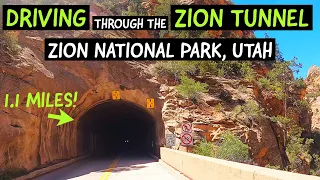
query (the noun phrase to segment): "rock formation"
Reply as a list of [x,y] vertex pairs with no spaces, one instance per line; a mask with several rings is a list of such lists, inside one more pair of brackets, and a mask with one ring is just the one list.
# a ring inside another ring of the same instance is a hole
[[[120,90],[122,99],[138,104],[145,107],[147,97],[153,97],[157,98],[157,91],[159,84],[153,81],[144,71],[147,67],[146,63],[118,61],[99,62],[95,61],[70,62],[53,62],[43,61],[43,37],[56,36],[53,32],[21,32],[18,36],[21,49],[16,55],[6,52],[2,46],[0,50],[0,101],[4,102],[5,94],[10,93],[10,101],[14,100],[14,95],[19,93],[21,97],[27,97],[27,93],[48,92],[52,94],[58,92],[79,92],[79,97],[76,108],[68,109],[64,109],[66,113],[73,117],[76,121],[61,127],[56,127],[56,122],[47,119],[46,115],[50,112],[59,114],[59,108],[51,108],[23,107],[26,99],[23,100],[18,108],[5,108],[1,105],[0,112],[0,168],[24,168],[30,170],[59,161],[72,158],[81,155],[81,150],[77,149],[77,121],[81,116],[85,112],[94,105],[106,100],[111,99],[111,90]],[[149,112],[158,118],[157,130],[158,134],[159,144],[163,143],[161,140],[163,129],[163,124],[161,120],[161,101],[156,99],[156,110]],[[69,32],[59,32],[59,35],[70,36],[74,35]],[[83,33],[78,34],[83,37],[92,37],[90,33]],[[116,32],[110,32],[115,37],[122,37]]]
[[[245,125],[231,120],[227,117],[236,105],[243,105],[246,101],[256,99],[254,92],[253,87],[239,80],[235,80],[213,77],[207,78],[199,77],[199,81],[206,82],[209,86],[209,93],[204,95],[203,101],[199,105],[195,105],[190,101],[180,97],[172,84],[162,84],[160,90],[164,103],[162,111],[162,117],[166,127],[166,133],[175,133],[178,138],[181,133],[181,126],[184,121],[192,122],[194,127],[194,134],[195,142],[197,142],[203,137],[212,142],[219,140],[221,134],[227,130],[231,131],[237,134],[249,145],[253,159],[259,165],[264,166],[267,164],[278,165],[282,166],[282,152],[284,150],[279,148],[276,135],[269,119],[265,119],[258,122],[258,124],[249,122]],[[230,100],[228,101],[222,98],[221,94],[225,94],[225,93],[229,95]],[[185,150],[185,147],[179,146],[179,139],[177,139],[176,149]],[[220,110],[216,108],[218,104],[222,104],[222,109]]]
[[309,70],[308,75],[306,79],[307,89],[307,98],[311,105],[312,113],[313,114],[311,120],[311,130],[315,141],[314,146],[315,151],[319,154],[320,146],[320,67],[314,66],[312,66]]
[[314,66],[312,66],[309,70],[306,80],[307,88],[307,96],[308,96],[311,103],[311,108],[313,113],[312,120],[312,130],[320,132],[320,67]]

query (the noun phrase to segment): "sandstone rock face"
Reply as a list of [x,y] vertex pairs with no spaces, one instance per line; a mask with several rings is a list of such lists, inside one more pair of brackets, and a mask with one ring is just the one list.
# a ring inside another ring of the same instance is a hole
[[[10,101],[14,101],[14,94],[20,94],[20,97],[27,97],[27,93],[46,92],[54,93],[61,92],[72,92],[79,91],[78,100],[75,108],[61,108],[67,113],[76,120],[58,128],[55,121],[47,119],[48,112],[59,114],[59,108],[39,108],[32,106],[27,109],[24,105],[26,98],[21,102],[19,108],[5,108],[1,105],[0,112],[0,165],[1,169],[10,168],[24,168],[30,170],[62,160],[73,158],[82,154],[81,150],[77,149],[78,137],[77,120],[89,109],[94,106],[111,98],[111,90],[120,90],[122,99],[132,102],[142,107],[146,107],[146,99],[153,96],[156,100],[156,109],[152,110],[147,109],[156,119],[158,145],[163,145],[164,127],[161,117],[162,100],[157,99],[158,95],[159,84],[151,79],[145,72],[147,65],[143,63],[119,61],[100,62],[94,61],[66,62],[53,62],[43,61],[43,37],[56,36],[51,32],[28,32],[19,35],[19,43],[23,49],[14,57],[0,48],[0,103],[4,102],[5,93],[10,93]],[[73,36],[72,32],[64,32],[60,31],[58,35]],[[123,37],[115,32],[109,32],[115,37]],[[90,37],[90,34],[78,34],[82,37]]]
[[311,104],[311,108],[313,113],[312,120],[312,130],[320,132],[320,67],[314,66],[312,66],[309,70],[308,75],[306,79],[307,89],[307,94],[310,98]]
[[[228,130],[239,135],[243,141],[249,145],[252,157],[257,164],[261,166],[268,164],[283,166],[282,157],[283,149],[278,146],[277,137],[276,138],[277,133],[269,119],[262,119],[258,121],[258,123],[245,124],[233,121],[228,118],[229,115],[235,106],[244,104],[247,100],[254,100],[255,96],[253,88],[249,85],[239,80],[235,80],[213,77],[206,78],[202,77],[196,77],[199,82],[206,82],[209,86],[209,94],[203,94],[202,101],[196,105],[189,101],[179,96],[174,86],[170,83],[162,84],[160,90],[164,104],[162,110],[162,117],[166,127],[166,133],[174,133],[177,137],[177,143],[174,148],[186,151],[191,150],[180,146],[181,125],[185,122],[192,122],[193,126],[195,143],[199,142],[204,137],[208,141],[215,142],[219,140],[221,134]],[[220,103],[223,109],[217,108]]]

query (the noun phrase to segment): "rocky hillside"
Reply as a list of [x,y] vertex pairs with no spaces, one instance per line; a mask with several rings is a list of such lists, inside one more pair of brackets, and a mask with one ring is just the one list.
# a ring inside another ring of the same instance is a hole
[[312,66],[309,70],[306,80],[307,88],[307,96],[309,99],[311,104],[311,108],[313,113],[312,120],[312,128],[315,132],[316,131],[320,132],[320,67],[314,66]]
[[310,103],[313,115],[312,114],[311,123],[312,132],[314,139],[314,149],[315,153],[320,154],[320,68],[316,66],[312,66],[309,70],[308,75],[306,79],[307,89],[307,98]]
[[[110,99],[112,90],[121,88],[122,99],[134,102],[144,107],[146,97],[157,97],[157,91],[153,91],[160,85],[149,80],[150,77],[145,76],[141,70],[146,69],[146,64],[134,62],[86,62],[47,62],[43,61],[43,37],[63,35],[64,37],[73,36],[75,35],[69,32],[60,32],[57,34],[50,32],[22,32],[17,34],[19,48],[16,52],[8,51],[6,46],[2,46],[0,50],[0,101],[4,103],[4,98],[7,93],[12,97],[17,94],[24,98],[30,93],[43,92],[49,92],[52,94],[59,92],[79,92],[79,100],[76,108],[72,109],[63,109],[77,120],[82,114],[95,104]],[[77,132],[79,131],[77,123],[70,124],[61,129],[57,128],[54,121],[48,121],[45,114],[49,113],[59,113],[58,108],[38,108],[33,106],[28,108],[23,107],[26,99],[24,99],[19,108],[12,109],[1,106],[0,111],[0,168],[24,168],[31,170],[49,164],[81,155],[83,152],[77,148]],[[93,38],[94,36],[89,33],[83,32],[78,34],[84,37]],[[121,33],[113,32],[109,32],[115,37],[122,37]],[[161,110],[159,111],[153,111],[155,117],[161,117]],[[161,136],[162,123],[160,123],[158,135]],[[10,97],[10,102],[14,99]]]
[[[197,105],[193,104],[191,100],[186,100],[178,94],[174,87],[167,84],[162,84],[160,91],[165,101],[162,111],[163,119],[165,122],[167,132],[173,132],[179,137],[181,133],[181,124],[186,121],[188,122],[192,122],[194,126],[194,131],[195,143],[199,142],[204,137],[211,142],[217,142],[222,134],[226,131],[230,131],[238,135],[245,142],[249,145],[252,157],[257,164],[263,166],[269,164],[283,166],[282,158],[283,150],[278,145],[276,128],[267,117],[258,121],[253,121],[248,119],[249,114],[239,114],[233,119],[229,117],[233,115],[233,109],[239,105],[243,105],[249,102],[257,103],[256,99],[258,99],[257,95],[253,86],[249,85],[246,81],[214,77],[197,77],[199,81],[207,83],[209,86],[209,92],[203,95],[203,101]],[[184,150],[185,147],[179,145],[179,140],[176,149]]]

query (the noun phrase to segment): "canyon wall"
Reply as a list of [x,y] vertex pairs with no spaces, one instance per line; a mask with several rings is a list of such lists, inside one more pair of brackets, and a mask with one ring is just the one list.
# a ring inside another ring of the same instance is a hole
[[[18,108],[5,108],[1,105],[0,112],[0,168],[25,168],[29,170],[67,159],[82,155],[77,147],[78,140],[76,135],[82,130],[78,128],[78,119],[93,106],[111,98],[111,92],[114,90],[120,90],[121,94],[121,99],[132,102],[142,107],[146,107],[146,99],[151,97],[156,99],[155,109],[148,110],[154,117],[157,121],[157,137],[159,145],[163,144],[164,129],[161,117],[161,110],[162,104],[161,100],[157,100],[158,95],[157,90],[160,85],[152,80],[153,79],[144,71],[148,71],[146,63],[118,61],[107,61],[53,62],[43,61],[43,41],[44,37],[57,36],[51,32],[31,32],[26,34],[21,32],[18,36],[21,49],[15,54],[4,50],[4,46],[0,51],[0,102],[4,103],[5,93],[10,95],[9,103],[15,100],[15,94],[20,94],[21,100],[20,104]],[[79,93],[77,102],[75,108],[61,108],[67,113],[74,118],[74,121],[59,127],[56,126],[57,122],[47,118],[47,113],[59,114],[59,108],[38,108],[34,106],[25,107],[27,93],[46,92],[53,94],[59,92],[63,93],[76,91]],[[78,36],[91,38],[92,34],[86,32],[78,34]],[[124,33],[109,32],[114,37],[123,37]],[[58,35],[71,36],[75,36],[70,32],[59,32]]]

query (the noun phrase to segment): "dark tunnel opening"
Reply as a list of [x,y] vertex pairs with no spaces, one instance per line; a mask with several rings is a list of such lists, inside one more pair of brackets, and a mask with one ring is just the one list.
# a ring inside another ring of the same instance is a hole
[[159,148],[155,145],[157,144],[156,133],[156,121],[150,113],[138,105],[133,103],[121,100],[117,100],[115,101],[108,101],[100,104],[92,108],[83,115],[79,120],[78,139],[78,148],[81,152],[81,154],[91,154],[94,156],[109,156],[118,155],[122,153],[130,154],[132,155],[144,153],[151,153],[158,156]]

